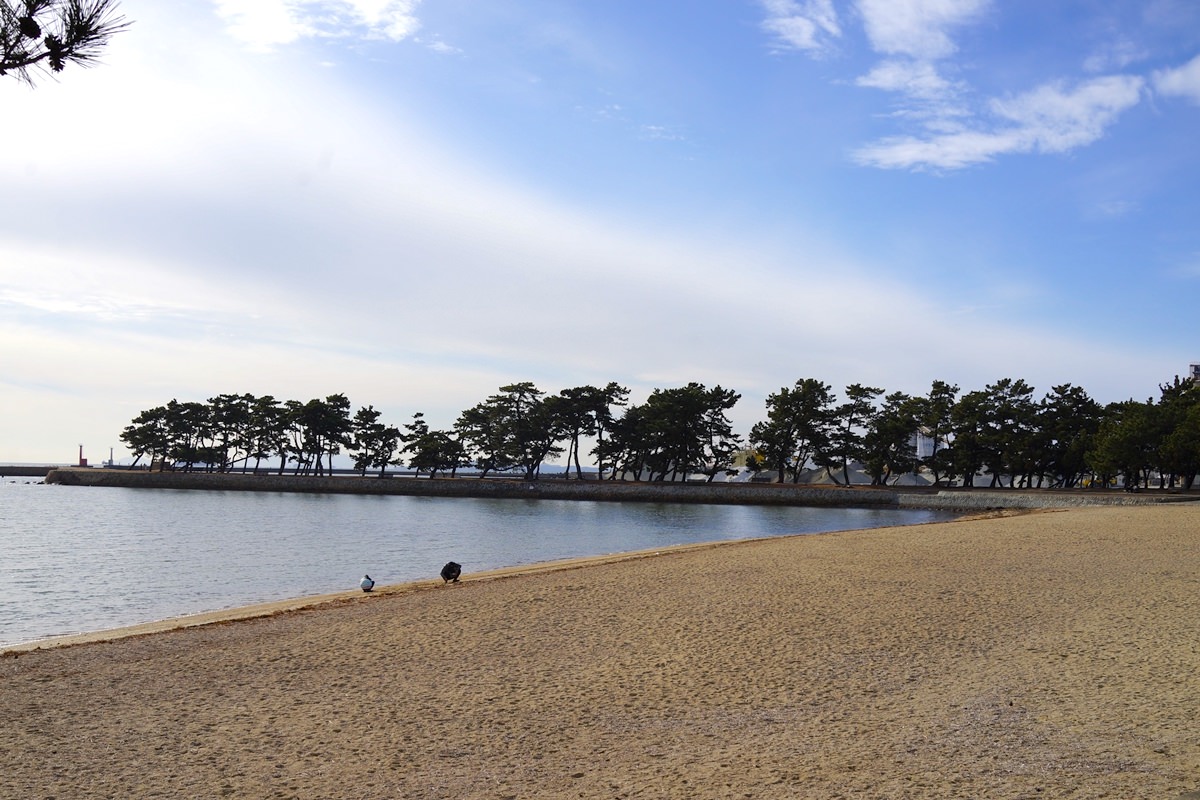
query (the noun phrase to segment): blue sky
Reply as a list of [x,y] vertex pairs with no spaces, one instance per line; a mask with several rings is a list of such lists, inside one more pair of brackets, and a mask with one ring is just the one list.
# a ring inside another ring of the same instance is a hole
[[236,391],[304,400],[341,391],[400,425],[420,410],[439,428],[503,384],[529,379],[547,391],[616,379],[640,402],[652,389],[697,381],[743,392],[733,416],[743,434],[763,413],[765,395],[804,377],[921,393],[937,378],[974,390],[1001,377],[1025,378],[1041,392],[1070,381],[1104,402],[1149,395],[1200,357],[1196,307],[1200,286],[1200,6],[1190,0],[1007,2],[980,0],[734,0],[707,2],[384,0],[123,0],[132,28],[114,39],[101,65],[28,87],[8,78],[0,87],[5,126],[0,151],[0,461],[72,461],[79,443],[99,462],[134,415],[151,406]]

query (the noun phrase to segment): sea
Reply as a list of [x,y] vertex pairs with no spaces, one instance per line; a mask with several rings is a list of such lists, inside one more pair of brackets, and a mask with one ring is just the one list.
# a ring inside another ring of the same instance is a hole
[[355,589],[365,573],[381,585],[436,578],[444,562],[461,562],[464,574],[563,559],[669,547],[673,545],[915,524],[952,519],[953,512],[906,509],[866,509],[347,495],[79,487],[43,484],[35,479],[5,478],[0,484],[0,648],[63,635],[92,632],[264,602]]

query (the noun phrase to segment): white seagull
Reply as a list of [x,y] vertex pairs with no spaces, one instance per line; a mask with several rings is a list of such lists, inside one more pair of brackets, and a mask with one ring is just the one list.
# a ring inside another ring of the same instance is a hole
[[360,583],[360,586],[363,592],[371,592],[376,582],[368,575],[364,575],[364,577]]

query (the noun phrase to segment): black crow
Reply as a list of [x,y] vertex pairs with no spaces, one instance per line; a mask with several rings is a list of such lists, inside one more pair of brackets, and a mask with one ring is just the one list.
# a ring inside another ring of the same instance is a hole
[[458,582],[460,577],[462,568],[460,564],[452,561],[446,564],[441,570],[440,575],[444,582]]

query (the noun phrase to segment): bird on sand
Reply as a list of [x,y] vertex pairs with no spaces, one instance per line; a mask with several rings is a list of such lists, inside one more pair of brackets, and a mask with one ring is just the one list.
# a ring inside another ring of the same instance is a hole
[[360,583],[360,586],[363,592],[371,592],[376,582],[368,575],[364,575],[364,577]]
[[461,572],[461,565],[452,561],[446,564],[441,570],[440,575],[445,583],[452,582],[458,583]]

